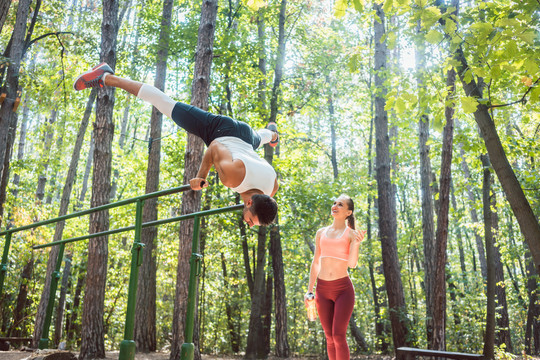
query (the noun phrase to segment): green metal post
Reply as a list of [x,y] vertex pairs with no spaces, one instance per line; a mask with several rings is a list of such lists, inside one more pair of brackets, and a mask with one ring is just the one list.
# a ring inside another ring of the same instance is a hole
[[5,241],[2,258],[0,266],[0,298],[2,295],[4,282],[6,271],[7,273],[8,257],[11,242],[12,232],[8,230],[5,237]]
[[138,275],[139,267],[142,263],[142,251],[144,244],[140,243],[142,224],[142,213],[144,200],[137,200],[136,207],[135,232],[132,252],[130,278],[129,282],[128,297],[124,335],[124,339],[120,344],[119,360],[133,360],[135,356],[136,346],[134,339],[134,326],[135,314],[136,298],[138,282]]
[[58,281],[60,277],[60,270],[63,259],[65,245],[63,244],[59,246],[59,251],[55,268],[55,271],[52,273],[51,278],[48,303],[47,305],[45,319],[43,326],[42,334],[38,346],[39,349],[44,349],[48,348],[49,342],[48,338],[52,316],[53,309],[55,301],[56,293],[57,289]]
[[194,360],[194,347],[193,340],[194,324],[196,300],[197,278],[200,274],[200,263],[202,256],[196,252],[198,248],[200,224],[200,217],[195,215],[194,220],[193,236],[192,247],[192,254],[190,260],[190,274],[188,292],[184,343],[181,348],[181,360]]

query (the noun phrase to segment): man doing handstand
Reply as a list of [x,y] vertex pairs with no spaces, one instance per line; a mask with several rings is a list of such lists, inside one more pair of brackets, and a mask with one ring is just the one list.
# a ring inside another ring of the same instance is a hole
[[214,166],[222,183],[241,195],[244,205],[243,218],[250,227],[257,225],[268,225],[272,223],[277,213],[277,205],[273,197],[278,188],[277,178],[274,168],[253,150],[266,143],[276,147],[278,141],[277,126],[270,122],[266,129],[261,129],[256,132],[247,124],[225,116],[212,114],[191,105],[175,101],[154,86],[116,76],[108,64],[103,63],[80,75],[74,82],[74,88],[79,91],[87,88],[108,86],[120,88],[151,104],[185,130],[201,138],[208,147],[204,155],[196,177],[190,180],[190,185],[193,190],[200,190],[208,185],[206,178],[212,166]]

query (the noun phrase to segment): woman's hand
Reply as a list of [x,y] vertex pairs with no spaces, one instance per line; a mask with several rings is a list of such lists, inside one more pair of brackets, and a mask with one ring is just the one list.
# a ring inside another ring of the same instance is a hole
[[197,177],[190,180],[190,185],[192,190],[201,190],[201,189],[209,186],[208,182],[205,179]]
[[354,242],[358,244],[362,242],[364,240],[365,234],[368,232],[365,230],[359,230],[361,231],[356,231],[355,234]]

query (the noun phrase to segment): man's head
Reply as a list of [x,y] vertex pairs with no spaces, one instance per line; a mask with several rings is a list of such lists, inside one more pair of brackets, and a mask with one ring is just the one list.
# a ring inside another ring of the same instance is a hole
[[255,225],[259,225],[266,226],[271,224],[274,220],[277,214],[277,204],[275,200],[271,197],[267,195],[255,194],[250,199],[246,201],[243,212],[243,217],[247,224],[251,227]]

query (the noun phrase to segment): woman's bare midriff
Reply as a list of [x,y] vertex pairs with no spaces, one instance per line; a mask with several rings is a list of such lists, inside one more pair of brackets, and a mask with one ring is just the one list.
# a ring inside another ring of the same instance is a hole
[[336,258],[325,257],[320,259],[321,265],[320,270],[318,276],[319,279],[329,281],[339,279],[348,276],[348,268],[347,261],[343,260],[336,259]]

